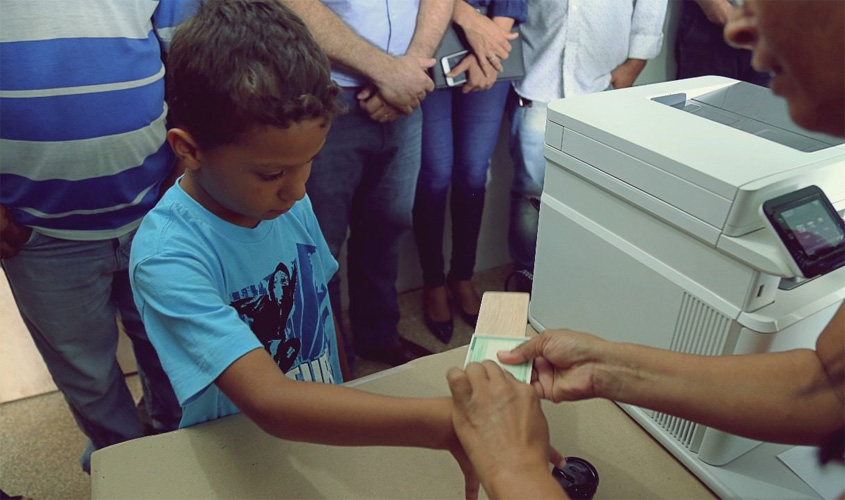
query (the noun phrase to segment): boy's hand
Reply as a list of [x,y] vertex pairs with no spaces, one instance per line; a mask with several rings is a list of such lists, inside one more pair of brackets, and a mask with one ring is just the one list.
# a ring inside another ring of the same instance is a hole
[[5,259],[11,258],[18,254],[22,245],[29,239],[32,229],[28,227],[20,225],[16,222],[10,210],[3,205],[0,205],[0,258]]

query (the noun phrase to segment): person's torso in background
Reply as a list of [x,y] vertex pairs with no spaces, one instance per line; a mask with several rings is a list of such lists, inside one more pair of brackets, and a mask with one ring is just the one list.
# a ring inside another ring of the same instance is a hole
[[172,169],[173,156],[165,141],[164,69],[161,50],[168,43],[174,26],[190,12],[191,0],[107,0],[76,2],[53,0],[4,0],[0,20],[0,152],[0,202],[11,208],[17,221],[52,237],[77,240],[107,239],[125,234],[137,227],[144,214],[156,203],[159,187]]
[[[357,34],[377,47],[392,55],[399,56],[405,54],[415,31],[420,0],[319,0],[330,9]],[[342,87],[357,87],[367,82],[360,76],[362,75],[333,67],[332,78]]]
[[668,0],[545,0],[529,0],[527,21],[520,26],[526,70],[526,77],[514,85],[520,96],[536,101],[547,102],[567,96],[603,91],[609,87],[610,72],[629,57],[649,59],[659,54],[663,38],[662,29]]

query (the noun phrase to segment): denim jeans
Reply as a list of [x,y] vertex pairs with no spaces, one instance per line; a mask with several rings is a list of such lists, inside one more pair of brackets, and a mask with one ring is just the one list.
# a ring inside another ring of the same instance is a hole
[[157,430],[177,429],[181,416],[181,409],[157,355],[147,336],[134,303],[127,273],[130,246],[134,232],[116,239],[95,241],[70,241],[53,238],[34,232],[17,256],[1,261],[20,313],[57,386],[64,396],[78,425],[89,440],[80,462],[84,471],[90,469],[90,453],[94,450],[141,436],[142,430],[135,405],[116,359],[118,337],[117,316],[131,340],[143,389],[147,411]]
[[468,280],[473,275],[490,159],[496,144],[510,83],[503,81],[496,83],[490,90],[463,94],[459,88],[436,90],[427,95],[421,106],[423,114],[422,161],[417,187],[413,216],[414,232],[422,269],[424,285],[431,288],[445,284],[443,247],[444,218],[448,191],[451,184],[452,250],[449,275],[455,280]]
[[[322,230],[332,254],[337,258],[348,233],[347,254],[347,270],[350,320],[355,350],[369,351],[398,345],[399,339],[397,327],[399,319],[396,284],[399,264],[399,241],[410,229],[415,188],[420,166],[421,113],[418,109],[410,116],[403,115],[393,122],[383,124],[373,121],[359,108],[355,95],[359,89],[345,89],[340,96],[348,107],[348,113],[335,117],[324,147],[315,159],[306,187]],[[328,286],[333,308],[338,314],[341,310],[339,275],[335,275]],[[345,338],[347,354],[351,354],[349,338]]]
[[545,159],[543,149],[547,108],[547,103],[532,101],[530,106],[518,106],[518,99],[512,99],[509,108],[509,114],[511,125],[509,148],[514,167],[514,173],[511,191],[510,224],[508,238],[510,255],[518,269],[525,269],[533,271],[535,254],[539,212],[539,200],[542,193],[545,168]]

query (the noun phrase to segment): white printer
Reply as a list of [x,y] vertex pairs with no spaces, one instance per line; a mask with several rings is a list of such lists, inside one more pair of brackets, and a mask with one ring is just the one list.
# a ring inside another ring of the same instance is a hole
[[[546,174],[541,206],[533,289],[528,318],[536,329],[566,328],[593,333],[604,338],[705,355],[756,353],[811,346],[845,297],[845,224],[845,146],[840,139],[804,131],[790,121],[785,102],[767,89],[721,77],[708,76],[562,99],[549,104],[545,138]],[[792,447],[748,440],[665,414],[623,404],[625,410],[722,498],[814,498],[818,495],[787,468],[776,456]]]

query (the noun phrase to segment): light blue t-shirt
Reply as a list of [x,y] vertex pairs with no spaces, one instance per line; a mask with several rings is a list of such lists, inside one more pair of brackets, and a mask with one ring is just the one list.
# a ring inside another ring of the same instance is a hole
[[213,215],[192,198],[178,184],[167,192],[160,202],[144,219],[133,241],[130,265],[130,277],[137,305],[151,340],[184,410],[180,428],[239,412],[237,408],[213,383],[219,375],[244,354],[258,348],[266,349],[288,378],[299,380],[342,384],[337,341],[329,299],[327,283],[339,266],[325,243],[308,197],[297,203],[289,212],[271,221],[262,221],[253,229],[236,226]]

